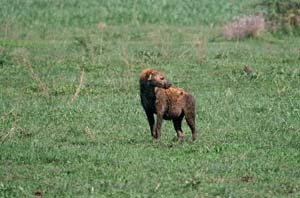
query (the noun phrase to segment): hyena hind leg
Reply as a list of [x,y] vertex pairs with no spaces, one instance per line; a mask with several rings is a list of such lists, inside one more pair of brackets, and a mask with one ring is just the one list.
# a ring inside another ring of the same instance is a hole
[[196,113],[195,106],[195,100],[193,96],[189,95],[186,100],[187,104],[185,108],[184,109],[185,118],[187,123],[190,128],[192,133],[192,137],[194,141],[197,139],[197,130],[195,124]]

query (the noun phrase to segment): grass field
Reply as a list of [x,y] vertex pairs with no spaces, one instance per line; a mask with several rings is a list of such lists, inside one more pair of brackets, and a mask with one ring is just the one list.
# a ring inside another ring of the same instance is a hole
[[[194,0],[187,3],[177,0],[153,1],[149,0],[139,1],[135,0],[125,1],[36,0],[20,1],[0,0],[0,197],[32,197],[40,192],[44,197],[300,197],[300,38],[292,36],[278,36],[267,33],[258,38],[249,38],[237,41],[228,41],[219,37],[222,24],[234,17],[254,12],[256,8],[247,0]],[[164,121],[162,131],[162,140],[152,141],[144,113],[140,104],[138,80],[140,71],[148,67],[155,67],[164,71],[172,83],[191,92],[197,100],[197,124],[200,140],[192,143],[190,130],[184,122],[185,142],[176,143],[176,135],[171,122]],[[249,76],[243,72],[244,65],[249,65],[257,71],[257,75]]]

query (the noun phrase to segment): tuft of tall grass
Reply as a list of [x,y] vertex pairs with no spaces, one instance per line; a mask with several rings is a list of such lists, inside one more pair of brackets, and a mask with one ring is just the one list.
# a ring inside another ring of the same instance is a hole
[[206,54],[205,56],[206,52],[205,49],[207,41],[204,39],[202,39],[198,38],[195,42],[196,52],[197,62],[199,63],[203,63],[205,60]]
[[68,103],[69,105],[73,103],[75,101],[79,94],[84,80],[84,68],[81,72],[80,79],[80,81],[78,85],[74,94]]
[[246,16],[238,18],[235,20],[231,22],[224,25],[222,35],[227,39],[240,39],[251,36],[252,37],[256,37],[260,35],[266,28],[266,24],[264,16],[262,14],[258,14],[256,15]]
[[38,84],[39,88],[45,96],[49,97],[49,89],[47,85],[41,80],[39,76],[35,73],[31,63],[26,64],[27,67],[33,80]]

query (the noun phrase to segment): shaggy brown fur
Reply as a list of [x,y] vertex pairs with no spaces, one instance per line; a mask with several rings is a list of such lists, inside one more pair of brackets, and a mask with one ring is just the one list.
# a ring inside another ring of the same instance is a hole
[[[168,120],[172,120],[175,129],[177,133],[178,141],[181,141],[183,138],[183,134],[181,126],[182,120],[184,116],[192,132],[193,141],[197,139],[197,131],[195,127],[195,100],[193,96],[187,92],[182,89],[178,88],[171,87],[171,83],[165,78],[164,74],[157,70],[152,68],[150,68],[142,71],[140,75],[140,92],[141,102],[147,116],[151,132],[151,134],[155,139],[159,139],[161,135],[161,128],[163,119]],[[157,114],[157,121],[155,125],[154,114]]]

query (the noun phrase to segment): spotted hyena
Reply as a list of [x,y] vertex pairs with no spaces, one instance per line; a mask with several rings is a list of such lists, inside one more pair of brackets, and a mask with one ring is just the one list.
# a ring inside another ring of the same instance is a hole
[[[156,69],[150,68],[142,71],[140,75],[140,92],[141,102],[145,112],[150,126],[151,134],[155,139],[159,139],[161,135],[161,128],[163,119],[168,120],[172,120],[175,129],[177,133],[178,141],[181,141],[183,138],[183,134],[181,125],[184,116],[192,132],[193,141],[197,139],[197,131],[195,127],[195,118],[196,114],[195,107],[195,98],[190,94],[184,90],[180,88],[176,88],[171,86],[172,84],[166,79],[164,74]],[[154,114],[158,115],[157,116],[156,125],[155,123]]]

